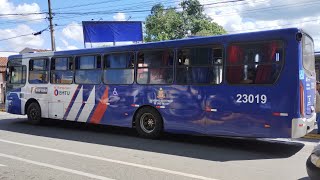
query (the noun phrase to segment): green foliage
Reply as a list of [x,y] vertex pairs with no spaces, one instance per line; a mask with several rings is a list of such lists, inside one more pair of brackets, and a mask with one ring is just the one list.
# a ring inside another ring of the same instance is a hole
[[145,27],[145,35],[146,33],[145,41],[160,41],[165,40],[180,39],[185,37],[188,35],[192,35],[205,36],[225,34],[226,32],[223,28],[216,23],[212,21],[209,17],[204,14],[204,9],[198,0],[185,0],[179,4],[182,10],[174,8],[166,8],[161,4],[157,4],[153,6],[151,10],[151,14],[146,18]]

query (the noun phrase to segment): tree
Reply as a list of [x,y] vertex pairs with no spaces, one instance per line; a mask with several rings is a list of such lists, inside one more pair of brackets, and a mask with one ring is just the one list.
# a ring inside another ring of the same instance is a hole
[[164,9],[163,5],[162,4],[158,4],[154,6],[153,6],[151,11],[151,15],[148,16],[146,20],[145,26],[146,30],[146,36],[145,40],[148,41],[158,41],[171,39],[175,39],[183,37],[183,31],[181,31],[183,22],[181,16],[176,12],[174,8],[172,8]]
[[151,10],[151,14],[146,18],[145,27],[145,35],[146,33],[145,41],[158,41],[165,40],[180,39],[185,37],[189,35],[195,35],[204,36],[224,34],[227,32],[221,26],[214,22],[204,13],[204,9],[198,0],[185,0],[179,4],[182,11],[177,8],[166,8],[161,4],[157,4],[153,6]]

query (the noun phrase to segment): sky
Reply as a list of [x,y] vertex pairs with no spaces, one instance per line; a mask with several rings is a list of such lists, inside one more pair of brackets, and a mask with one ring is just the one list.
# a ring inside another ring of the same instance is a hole
[[[231,3],[230,0],[199,0],[205,9],[205,13],[221,26],[229,33],[239,33],[291,27],[295,27],[302,28],[313,37],[315,44],[315,50],[320,52],[320,0],[235,0]],[[84,48],[81,22],[93,20],[100,21],[144,21],[149,14],[152,6],[160,2],[166,7],[177,7],[181,0],[90,0],[51,0],[51,6],[53,14],[54,31],[57,50],[67,50]],[[48,29],[49,23],[47,15],[42,12],[48,12],[48,0],[0,0],[0,56],[6,56],[17,53],[26,47],[41,49],[51,49],[50,33]],[[32,33],[43,31],[40,35],[34,36]],[[23,14],[25,15],[6,15],[8,14]],[[229,1],[229,3],[221,3],[221,2]],[[137,10],[140,12],[131,12]],[[24,14],[31,13],[28,16]]]

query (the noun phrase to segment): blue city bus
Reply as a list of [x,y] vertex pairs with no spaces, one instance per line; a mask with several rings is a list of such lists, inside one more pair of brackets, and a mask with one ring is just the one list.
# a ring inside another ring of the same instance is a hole
[[6,112],[14,114],[27,115],[29,121],[34,124],[38,123],[44,118],[135,128],[140,136],[151,138],[155,138],[160,136],[162,132],[215,136],[279,138],[296,138],[301,137],[314,129],[316,116],[315,109],[315,87],[316,81],[314,47],[312,38],[300,29],[290,28],[285,29],[207,37],[199,37],[167,41],[121,46],[65,51],[34,53],[10,56],[7,69],[7,79]]

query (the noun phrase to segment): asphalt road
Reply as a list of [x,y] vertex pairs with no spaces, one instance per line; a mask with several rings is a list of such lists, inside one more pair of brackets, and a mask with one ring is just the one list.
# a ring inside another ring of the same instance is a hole
[[305,166],[305,162],[316,143],[315,141],[308,142],[299,140],[293,141],[284,139],[280,140],[269,140],[235,139],[216,137],[198,137],[182,135],[166,135],[159,140],[150,140],[137,137],[134,130],[129,129],[89,125],[69,122],[55,121],[46,121],[42,126],[27,125],[25,117],[10,115],[6,113],[0,113],[0,180],[6,179],[23,180],[63,179],[74,180],[88,179],[115,180],[156,180],[161,179],[188,180],[192,179],[209,180],[238,180],[259,179],[264,180],[308,179]]

